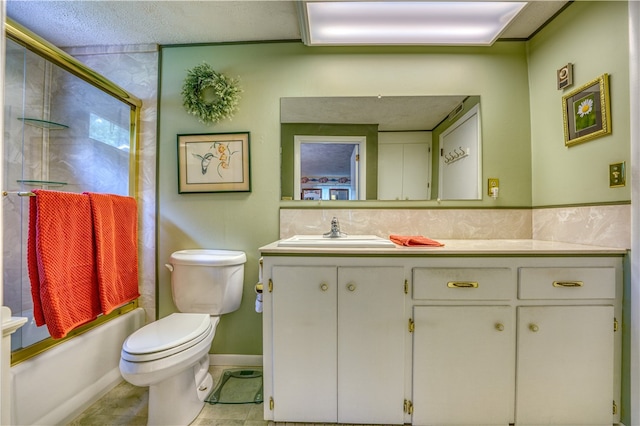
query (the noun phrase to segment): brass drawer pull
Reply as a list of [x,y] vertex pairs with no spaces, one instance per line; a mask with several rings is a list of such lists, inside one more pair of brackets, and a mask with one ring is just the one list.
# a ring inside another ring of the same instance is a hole
[[478,288],[479,285],[478,282],[464,281],[449,281],[447,285],[448,288]]
[[553,283],[553,287],[572,288],[578,287],[582,287],[584,282],[580,281],[554,281]]
[[324,283],[323,282],[320,286],[320,289],[324,292],[326,292],[327,291],[329,287],[328,284]]

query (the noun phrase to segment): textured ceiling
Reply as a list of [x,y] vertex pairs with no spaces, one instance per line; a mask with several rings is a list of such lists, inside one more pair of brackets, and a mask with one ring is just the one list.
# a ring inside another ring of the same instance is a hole
[[[295,1],[271,0],[250,1],[246,0],[224,1],[216,0],[148,1],[122,0],[118,1],[98,0],[6,0],[7,16],[59,47],[107,45],[216,43],[221,42],[269,40],[301,40]],[[527,39],[569,2],[568,1],[532,1],[502,34],[502,38]]]
[[322,123],[345,124],[378,124],[378,131],[430,131],[446,118],[467,96],[399,96],[369,97],[294,97],[281,99],[281,123]]

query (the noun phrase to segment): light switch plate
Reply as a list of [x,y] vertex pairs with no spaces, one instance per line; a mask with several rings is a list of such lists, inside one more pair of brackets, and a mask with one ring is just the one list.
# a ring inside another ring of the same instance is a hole
[[626,185],[625,162],[610,164],[609,169],[609,186],[613,188],[614,187],[622,187]]

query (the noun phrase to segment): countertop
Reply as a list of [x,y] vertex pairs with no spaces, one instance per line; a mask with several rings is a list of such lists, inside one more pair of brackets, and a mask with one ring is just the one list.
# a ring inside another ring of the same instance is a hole
[[260,253],[267,256],[272,255],[282,256],[287,255],[293,256],[314,254],[350,256],[367,255],[420,256],[490,255],[523,255],[527,256],[536,255],[624,255],[628,250],[624,248],[607,247],[559,242],[524,239],[501,239],[481,240],[465,239],[463,240],[437,240],[445,245],[441,247],[409,247],[397,246],[393,248],[353,248],[279,247],[277,241],[259,248]]

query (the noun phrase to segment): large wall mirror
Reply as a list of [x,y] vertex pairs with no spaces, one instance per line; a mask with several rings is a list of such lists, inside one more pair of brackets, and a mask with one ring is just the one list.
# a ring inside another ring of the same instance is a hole
[[481,163],[480,96],[453,95],[447,96],[297,97],[281,98],[281,200],[407,200],[454,199],[474,200],[481,199]]

